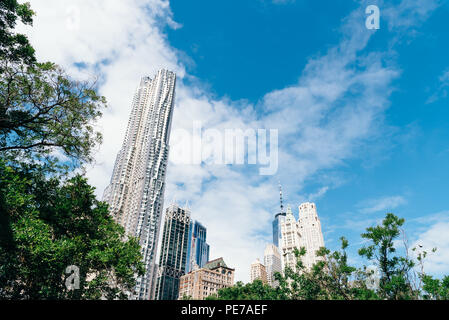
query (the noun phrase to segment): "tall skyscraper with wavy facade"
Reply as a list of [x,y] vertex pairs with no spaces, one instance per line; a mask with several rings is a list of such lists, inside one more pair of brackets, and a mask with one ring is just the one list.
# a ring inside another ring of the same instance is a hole
[[173,72],[162,69],[152,78],[143,76],[134,96],[131,113],[123,145],[117,156],[110,184],[105,191],[103,199],[109,204],[111,213],[114,217],[125,229],[128,235],[134,236],[139,239],[146,271],[144,276],[137,278],[136,292],[132,294],[132,298],[139,299],[153,299],[157,272],[156,261],[156,253],[161,223],[161,218],[164,200],[165,181],[169,150],[169,141],[174,105],[176,76]]

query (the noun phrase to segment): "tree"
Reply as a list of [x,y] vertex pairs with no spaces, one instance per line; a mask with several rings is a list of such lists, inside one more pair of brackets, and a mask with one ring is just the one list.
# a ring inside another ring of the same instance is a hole
[[275,289],[264,283],[260,280],[255,280],[253,283],[244,284],[241,282],[237,282],[235,286],[220,289],[217,294],[212,295],[207,297],[206,300],[282,300],[286,299],[286,298],[279,289]]
[[6,61],[11,61],[17,63],[23,63],[27,65],[31,65],[36,61],[35,56],[35,51],[29,42],[27,37],[22,34],[15,34],[13,30],[19,20],[26,25],[32,25],[34,12],[31,9],[29,3],[19,4],[17,0],[0,0],[0,59]]
[[429,275],[422,275],[423,289],[424,294],[423,295],[424,300],[449,300],[449,276],[445,276],[442,280],[436,279]]
[[359,255],[375,262],[379,268],[381,273],[379,293],[382,299],[412,299],[417,298],[418,292],[413,287],[411,280],[410,273],[413,272],[414,262],[406,256],[405,257],[396,255],[396,248],[393,242],[400,236],[400,227],[404,224],[405,220],[398,217],[391,213],[387,213],[386,216],[380,225],[367,228],[367,232],[360,236],[370,241],[370,245],[364,247],[359,250]]
[[41,160],[49,157],[57,152],[72,160],[78,162],[76,165],[91,161],[93,148],[101,142],[101,133],[94,131],[94,123],[102,114],[102,110],[106,105],[105,98],[97,95],[94,82],[71,80],[61,68],[51,63],[36,64],[32,67],[7,62],[2,62],[4,71],[0,78],[0,153],[5,158],[14,159]]
[[[141,261],[140,247],[136,239],[132,238],[126,240],[123,228],[117,224],[109,214],[106,204],[95,199],[94,189],[88,185],[86,179],[78,175],[63,182],[57,178],[47,179],[40,171],[17,172],[2,161],[0,165],[0,219],[1,223],[0,252],[0,298],[15,299],[126,299],[125,292],[133,290],[135,283],[134,274],[143,274],[143,265]],[[80,271],[80,290],[68,290],[65,282],[67,266],[76,265]]]

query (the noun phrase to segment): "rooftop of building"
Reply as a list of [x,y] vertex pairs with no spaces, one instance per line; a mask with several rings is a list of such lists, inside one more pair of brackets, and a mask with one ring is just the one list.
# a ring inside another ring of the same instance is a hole
[[224,261],[222,257],[215,259],[210,261],[205,264],[203,268],[209,269],[212,270],[221,267],[232,270],[235,270],[233,269],[228,267]]

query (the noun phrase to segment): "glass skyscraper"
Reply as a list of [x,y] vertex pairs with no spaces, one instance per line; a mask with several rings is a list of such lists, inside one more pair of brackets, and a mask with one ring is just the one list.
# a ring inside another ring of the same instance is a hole
[[187,273],[193,270],[195,266],[200,268],[204,266],[209,260],[209,246],[206,242],[206,238],[207,230],[202,224],[197,221],[191,221],[189,230],[188,243],[188,260],[186,264],[186,273]]
[[285,221],[286,213],[284,212],[282,188],[280,182],[279,183],[279,187],[280,193],[279,191],[280,201],[280,212],[276,214],[274,219],[272,223],[273,231],[273,243],[277,248],[281,248],[278,246],[282,244],[281,240],[282,236],[281,229],[281,223]]
[[179,208],[176,204],[172,204],[167,208],[162,239],[157,282],[155,296],[157,300],[178,300],[180,278],[185,274],[185,270],[187,259],[188,244],[190,223],[190,213],[187,209]]
[[284,220],[285,221],[286,214],[285,212],[281,212],[276,214],[274,219],[272,223],[273,229],[273,244],[277,247],[279,248],[279,246],[281,243],[281,224]]

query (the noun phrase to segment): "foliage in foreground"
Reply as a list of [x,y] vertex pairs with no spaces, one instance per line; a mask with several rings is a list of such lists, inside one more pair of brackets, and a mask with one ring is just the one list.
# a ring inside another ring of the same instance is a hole
[[[143,272],[139,243],[133,238],[125,241],[124,229],[113,220],[108,211],[107,204],[96,200],[93,188],[88,185],[86,179],[78,175],[62,183],[56,178],[48,179],[43,175],[33,171],[20,173],[0,162],[0,234],[0,298],[13,299],[75,299],[126,298],[125,292],[132,289],[135,284],[134,275]],[[68,290],[65,283],[67,266],[76,265],[80,270],[80,283],[79,290]]]
[[427,255],[426,251],[417,252],[415,247],[411,250],[416,252],[416,258],[411,258],[406,249],[404,255],[399,255],[394,243],[402,233],[401,227],[405,221],[388,212],[382,223],[374,227],[369,227],[361,236],[368,241],[366,246],[359,249],[359,255],[375,265],[379,272],[378,277],[372,269],[366,267],[358,268],[349,265],[346,250],[348,242],[343,236],[341,240],[341,250],[332,252],[326,248],[322,248],[316,252],[320,259],[309,271],[302,263],[302,258],[306,252],[304,248],[295,251],[297,262],[295,270],[287,266],[282,274],[276,272],[275,277],[279,283],[279,287],[273,288],[263,283],[259,280],[246,284],[239,282],[232,287],[221,289],[218,293],[207,298],[211,300],[302,300],[402,300],[419,299],[430,300],[449,299],[449,276],[445,276],[442,281],[424,273],[423,268],[423,261]]

